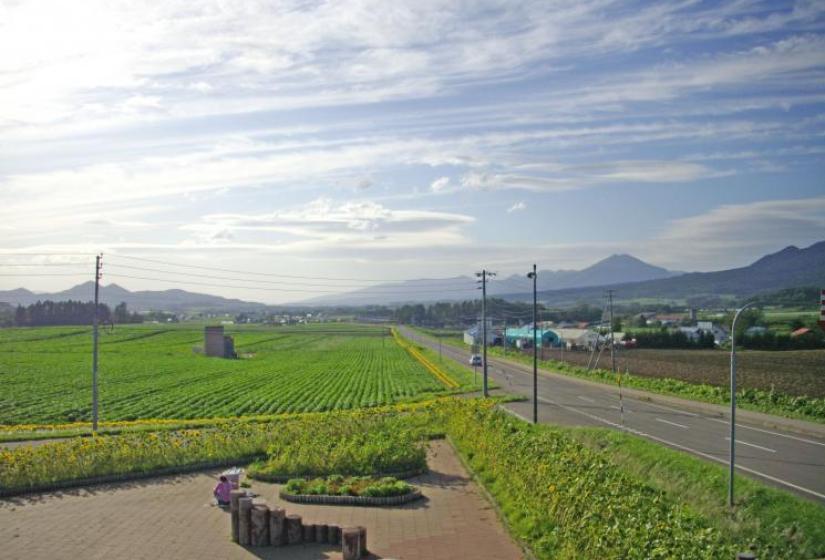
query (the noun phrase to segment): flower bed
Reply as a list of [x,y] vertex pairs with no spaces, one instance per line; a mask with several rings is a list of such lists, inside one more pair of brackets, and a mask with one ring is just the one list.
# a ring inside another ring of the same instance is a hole
[[[373,475],[380,473],[420,472],[426,469],[426,454],[425,443],[428,433],[421,422],[427,418],[402,415],[352,413],[348,415],[339,415],[335,422],[318,422],[309,432],[305,426],[296,425],[294,433],[283,433],[267,450],[268,460],[253,463],[248,470],[249,476],[260,480],[272,481],[286,478],[324,476],[336,473],[345,473],[349,475]],[[290,432],[293,426],[287,425],[281,428],[283,432]]]
[[280,497],[288,501],[299,503],[357,505],[375,506],[398,505],[422,498],[420,491],[412,485],[393,477],[376,478],[367,476],[359,477],[344,477],[340,475],[333,475],[326,478],[318,478],[310,480],[300,479],[291,479],[280,492]]

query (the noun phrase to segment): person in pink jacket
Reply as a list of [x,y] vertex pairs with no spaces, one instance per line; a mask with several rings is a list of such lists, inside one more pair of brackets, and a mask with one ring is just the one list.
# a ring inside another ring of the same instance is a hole
[[214,487],[213,494],[217,502],[218,506],[225,507],[230,505],[230,493],[232,489],[232,484],[228,481],[227,476],[220,476],[220,482]]

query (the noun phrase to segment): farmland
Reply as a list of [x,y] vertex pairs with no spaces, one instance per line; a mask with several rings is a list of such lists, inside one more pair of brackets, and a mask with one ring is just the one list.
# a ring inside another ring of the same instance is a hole
[[[333,410],[380,405],[446,391],[446,386],[395,342],[385,329],[352,326],[324,327],[234,329],[233,335],[240,359],[232,360],[205,357],[192,350],[202,344],[202,330],[194,327],[151,325],[102,329],[100,348],[100,418],[105,421],[147,418],[187,418]],[[91,333],[89,328],[65,327],[0,330],[0,378],[5,389],[0,400],[0,424],[84,422],[90,419]],[[472,379],[467,369],[453,365],[444,368],[461,385]]]
[[[737,350],[738,384],[740,388],[775,392],[789,395],[825,398],[825,350],[766,351],[752,350]],[[617,368],[640,377],[674,379],[688,383],[727,387],[729,383],[730,367],[730,352],[719,350],[623,349],[618,353]],[[563,362],[576,366],[586,366],[592,357],[589,351],[562,351],[557,348],[545,348],[540,351],[540,360],[547,361]],[[423,333],[442,338],[443,342],[458,347],[467,348],[460,336],[453,331],[434,329],[422,329]],[[600,358],[599,367],[609,367],[609,354],[606,350]],[[488,349],[495,356],[503,356],[500,346]],[[506,355],[515,358],[520,352],[515,349],[508,349]],[[532,359],[532,350],[525,350],[525,359]]]
[[[737,375],[740,388],[769,390],[796,396],[825,397],[825,350],[767,351],[754,351],[737,351]],[[715,350],[679,350],[633,349],[620,351],[617,366],[638,376],[654,378],[666,377],[696,384],[701,383],[725,387],[729,383],[730,367],[730,352]],[[584,352],[564,352],[564,361],[577,365],[586,366],[591,354]],[[557,349],[545,349],[544,355],[548,359],[559,359],[562,353]],[[609,366],[609,356],[604,353],[599,364],[603,367]]]

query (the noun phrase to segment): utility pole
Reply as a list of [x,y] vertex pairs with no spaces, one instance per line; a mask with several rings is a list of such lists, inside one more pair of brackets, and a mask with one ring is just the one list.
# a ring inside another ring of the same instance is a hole
[[537,355],[539,342],[537,336],[537,331],[538,327],[537,322],[537,279],[536,264],[533,264],[533,320],[533,371],[533,418],[534,424],[538,423],[538,409],[537,405],[538,401],[537,386]]
[[99,322],[99,286],[101,277],[102,259],[102,255],[96,255],[95,274],[94,303],[93,322],[93,353],[92,376],[92,429],[95,434],[98,429],[98,362]]
[[614,326],[613,303],[613,298],[614,290],[610,289],[611,290],[607,290],[608,295],[609,309],[610,334],[611,344],[611,365],[612,371],[615,375],[616,370],[615,353],[615,342],[613,324]]
[[731,333],[730,380],[731,404],[730,431],[729,470],[728,506],[732,508],[734,504],[734,479],[735,457],[735,425],[736,403],[736,365],[735,342],[735,333],[736,323],[741,313],[748,307],[756,302],[749,302],[736,311],[732,322]]
[[482,366],[483,368],[483,395],[485,398],[489,396],[488,387],[488,375],[487,352],[487,340],[488,333],[487,329],[486,306],[486,281],[488,277],[495,276],[495,273],[483,269],[480,273],[476,273],[476,277],[481,277],[482,301],[482,326],[483,348]]

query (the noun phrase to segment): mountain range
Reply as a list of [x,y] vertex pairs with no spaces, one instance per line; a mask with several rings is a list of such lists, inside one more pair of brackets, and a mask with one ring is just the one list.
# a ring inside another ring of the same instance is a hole
[[[663,279],[624,283],[615,283],[597,288],[586,287],[558,290],[542,291],[537,295],[541,301],[552,306],[578,301],[596,302],[603,298],[605,287],[614,289],[619,299],[653,298],[670,299],[683,299],[687,297],[727,295],[741,297],[788,288],[807,286],[820,286],[825,288],[825,240],[802,249],[792,246],[762,257],[748,266],[713,272],[687,273]],[[533,294],[517,293],[502,294],[505,299],[528,301]]]
[[[218,296],[190,292],[178,289],[158,291],[130,291],[116,284],[101,286],[99,296],[101,302],[113,307],[124,301],[131,310],[144,311],[157,311],[182,312],[207,311],[217,313],[229,313],[257,311],[267,308],[265,304],[225,298]],[[49,293],[36,293],[23,288],[7,291],[0,291],[0,302],[6,302],[15,305],[28,305],[40,300],[64,301],[69,300],[90,301],[94,300],[94,282],[88,281],[61,292]]]
[[[326,295],[302,302],[309,305],[361,305],[416,302],[422,301],[471,299],[475,296],[476,279],[467,275],[442,279],[418,279],[377,285],[343,294]],[[537,277],[537,288],[543,291],[606,285],[616,283],[635,282],[673,277],[682,273],[651,265],[629,255],[623,254],[611,256],[581,270],[539,270]],[[489,282],[487,288],[488,294],[494,296],[509,294],[532,292],[532,281],[525,274],[496,278]]]
[[[579,302],[601,302],[606,288],[615,289],[618,299],[652,298],[675,299],[698,296],[745,296],[793,287],[825,285],[825,240],[803,249],[791,246],[763,257],[748,266],[713,272],[680,273],[651,265],[629,255],[613,255],[582,270],[541,270],[538,274],[538,298],[547,305],[558,306]],[[475,277],[461,276],[443,279],[420,279],[378,285],[350,292],[319,297],[289,307],[377,305],[473,299],[480,296]],[[160,310],[175,312],[205,311],[219,313],[253,312],[276,308],[263,304],[176,289],[160,291],[130,291],[115,284],[100,287],[101,302],[113,306],[125,301],[130,309],[139,311]],[[27,305],[40,300],[93,300],[94,282],[86,282],[64,291],[53,293],[35,293],[23,288],[0,292],[0,302]],[[488,295],[515,301],[529,301],[532,297],[532,282],[525,274],[495,278],[488,283]]]

